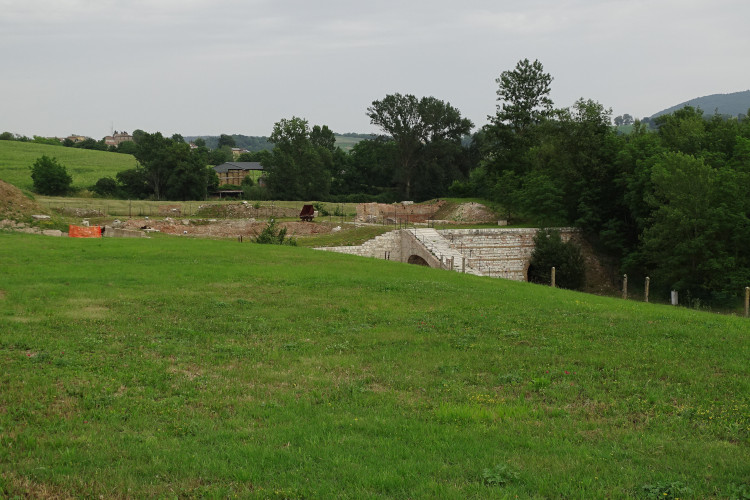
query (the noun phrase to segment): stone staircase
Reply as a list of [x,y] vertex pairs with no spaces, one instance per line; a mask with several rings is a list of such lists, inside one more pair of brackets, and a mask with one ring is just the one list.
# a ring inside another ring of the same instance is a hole
[[[443,268],[460,272],[462,271],[462,260],[465,256],[456,249],[451,247],[451,243],[436,230],[431,228],[416,228],[408,230],[430,253],[443,263]],[[469,266],[468,259],[464,269],[467,274],[482,275],[480,272]]]

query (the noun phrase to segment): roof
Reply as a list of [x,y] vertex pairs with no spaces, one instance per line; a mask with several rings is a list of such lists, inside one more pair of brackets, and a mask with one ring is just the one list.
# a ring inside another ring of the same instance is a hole
[[246,171],[251,170],[258,170],[262,171],[263,167],[261,166],[260,162],[228,162],[215,166],[214,169],[217,173],[225,173],[231,170],[242,170]]

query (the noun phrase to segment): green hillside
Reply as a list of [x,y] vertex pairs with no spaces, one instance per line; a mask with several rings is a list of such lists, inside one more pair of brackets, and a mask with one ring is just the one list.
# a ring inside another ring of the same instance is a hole
[[98,151],[13,141],[0,141],[0,179],[12,184],[20,188],[30,190],[33,184],[31,178],[29,168],[42,154],[51,157],[56,157],[72,177],[74,188],[83,188],[91,186],[99,179],[103,177],[113,177],[120,171],[135,168],[136,164],[135,158],[131,155]]
[[443,498],[746,498],[750,488],[750,320],[665,306],[591,296],[551,288],[300,248],[177,238],[80,240],[0,233],[0,498]]
[[725,94],[715,94],[696,98],[689,100],[656,113],[649,118],[653,119],[661,115],[672,113],[686,106],[690,106],[694,108],[698,108],[704,111],[704,116],[709,117],[717,112],[721,115],[734,116],[743,115],[747,115],[750,105],[750,90],[745,91]]

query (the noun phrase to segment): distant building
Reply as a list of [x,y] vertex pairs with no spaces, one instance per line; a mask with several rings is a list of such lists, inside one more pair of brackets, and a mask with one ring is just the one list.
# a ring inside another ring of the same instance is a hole
[[119,146],[122,142],[126,142],[133,141],[133,136],[125,132],[118,132],[116,130],[112,136],[106,136],[104,139],[105,145],[110,146]]
[[67,137],[66,136],[65,140],[69,140],[73,142],[74,143],[76,143],[84,141],[86,138],[85,136],[75,135],[71,135]]
[[213,167],[219,177],[219,185],[231,184],[232,185],[241,185],[243,179],[249,175],[257,182],[263,173],[263,168],[259,162],[229,162]]
[[235,161],[241,154],[251,152],[246,149],[240,148],[232,148],[232,152],[233,158]]

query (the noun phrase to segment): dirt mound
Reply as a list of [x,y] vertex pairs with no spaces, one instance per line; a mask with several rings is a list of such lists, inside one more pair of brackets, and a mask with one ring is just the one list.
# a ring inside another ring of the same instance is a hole
[[464,223],[488,223],[495,222],[499,219],[495,213],[484,205],[474,202],[468,202],[457,204],[447,204],[435,214],[435,219],[444,220],[449,222]]
[[[135,229],[150,228],[166,234],[211,237],[255,237],[267,226],[267,222],[258,222],[253,219],[235,219],[217,220],[195,219],[177,219],[167,218],[162,220],[150,219],[131,219],[123,222],[116,226],[125,229]],[[334,225],[326,224],[299,222],[282,222],[278,225],[287,229],[287,236],[306,236],[316,234],[327,234],[332,232]]]
[[48,213],[39,204],[29,198],[19,189],[12,185],[0,180],[0,219],[16,221],[30,219],[31,215]]

